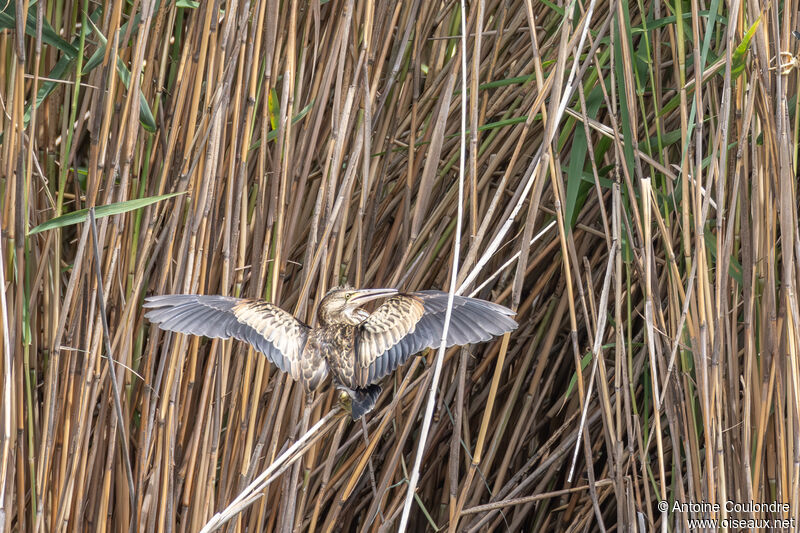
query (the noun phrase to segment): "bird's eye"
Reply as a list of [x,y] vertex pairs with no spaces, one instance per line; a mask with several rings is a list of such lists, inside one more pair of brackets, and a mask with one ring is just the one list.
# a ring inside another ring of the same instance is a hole
[[352,297],[352,293],[346,293],[345,295],[345,299],[349,299],[348,300]]

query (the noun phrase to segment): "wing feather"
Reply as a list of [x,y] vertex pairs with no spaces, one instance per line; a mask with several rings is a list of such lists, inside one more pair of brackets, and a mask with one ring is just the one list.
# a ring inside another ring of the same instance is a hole
[[[447,307],[448,293],[440,291],[421,291],[416,293],[400,294],[389,299],[359,326],[360,341],[358,347],[357,361],[360,368],[355,373],[357,382],[353,385],[361,387],[374,383],[392,372],[412,355],[427,348],[439,346],[441,339]],[[493,337],[514,330],[519,324],[511,317],[514,313],[504,306],[478,299],[455,296],[446,345],[450,346],[487,341]]]
[[262,353],[282,371],[289,373],[296,381],[302,378],[301,359],[309,328],[290,314],[267,301],[229,297],[181,294],[146,297],[144,307],[150,309],[145,316],[162,329],[183,333],[224,339],[235,338],[246,342]]
[[396,344],[409,333],[413,331],[416,324],[423,315],[425,311],[422,300],[413,296],[400,294],[389,299],[373,313],[359,326],[360,342],[358,361],[361,366],[368,367],[374,362],[377,357]]

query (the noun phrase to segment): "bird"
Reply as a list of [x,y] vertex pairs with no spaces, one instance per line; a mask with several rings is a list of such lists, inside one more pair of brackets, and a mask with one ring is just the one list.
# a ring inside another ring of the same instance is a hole
[[[373,409],[381,391],[379,382],[415,354],[441,345],[449,293],[435,290],[404,292],[392,288],[358,289],[345,285],[330,289],[316,308],[317,325],[313,328],[276,305],[264,300],[213,295],[178,294],[150,296],[145,299],[146,318],[163,330],[221,339],[234,338],[245,342],[302,385],[307,395],[316,390],[329,374],[339,393],[339,402],[355,421]],[[446,347],[483,342],[516,329],[519,325],[512,317],[515,313],[507,307],[480,299],[454,295]],[[380,299],[386,300],[371,313],[363,308],[366,303]]]

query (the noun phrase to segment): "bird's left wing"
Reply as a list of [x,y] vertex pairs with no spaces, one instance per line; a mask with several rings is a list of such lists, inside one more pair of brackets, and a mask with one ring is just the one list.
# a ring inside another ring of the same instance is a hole
[[[357,362],[355,376],[358,386],[362,387],[376,382],[393,371],[412,355],[430,347],[438,347],[441,341],[449,293],[438,291],[421,291],[416,293],[400,294],[389,299],[360,325],[357,349]],[[519,325],[510,317],[515,313],[506,307],[479,299],[455,296],[447,338],[447,346],[468,344],[487,341],[493,337],[514,330]]]
[[[286,311],[266,301],[219,296],[182,294],[146,297],[144,307],[151,310],[144,316],[163,329],[187,334],[226,339],[231,337],[247,342],[264,355],[281,370],[288,373],[296,380],[309,380],[315,372],[327,371],[326,365],[322,362],[321,368],[306,368],[301,359],[309,328]],[[321,381],[323,376],[317,376],[316,382]]]

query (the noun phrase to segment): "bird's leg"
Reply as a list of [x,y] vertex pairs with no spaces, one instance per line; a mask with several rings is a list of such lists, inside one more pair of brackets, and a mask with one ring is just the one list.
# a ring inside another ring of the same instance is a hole
[[342,410],[342,416],[352,415],[352,401],[349,393],[344,390],[339,390],[339,404]]

